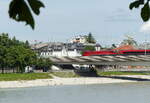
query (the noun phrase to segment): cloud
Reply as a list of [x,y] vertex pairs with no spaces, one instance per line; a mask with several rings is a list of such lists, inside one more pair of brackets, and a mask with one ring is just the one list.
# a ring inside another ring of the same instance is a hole
[[150,33],[150,21],[149,21],[145,23],[141,26],[140,31],[141,32]]
[[109,14],[105,19],[105,21],[110,22],[135,22],[138,20],[136,19],[131,16],[129,15],[131,15],[128,10],[120,8],[115,9],[117,10],[111,11],[113,12]]
[[110,16],[106,17],[105,21],[108,22],[136,22],[137,20],[133,18],[128,17],[125,15],[113,15],[115,16]]

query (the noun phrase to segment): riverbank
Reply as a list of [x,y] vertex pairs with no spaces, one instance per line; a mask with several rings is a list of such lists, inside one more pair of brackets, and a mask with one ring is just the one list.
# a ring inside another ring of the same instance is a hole
[[28,87],[44,86],[49,86],[64,85],[81,85],[96,84],[112,83],[124,83],[131,82],[135,82],[137,81],[127,80],[113,78],[103,77],[87,77],[71,78],[63,78],[55,77],[51,79],[45,79],[29,80],[13,81],[1,81],[0,84],[0,88],[13,88]]
[[145,73],[141,72],[140,73],[132,72],[98,72],[98,73],[97,77],[84,77],[80,76],[73,72],[64,71],[62,72],[41,73],[37,73],[21,74],[0,74],[0,88],[15,88],[28,87],[45,86],[65,85],[82,85],[97,84],[114,83],[126,83],[131,82],[146,81],[150,81],[150,77],[149,73]]
[[53,78],[48,74],[50,73],[9,73],[7,74],[0,74],[0,81],[15,81],[26,80],[30,80],[43,79],[48,79]]

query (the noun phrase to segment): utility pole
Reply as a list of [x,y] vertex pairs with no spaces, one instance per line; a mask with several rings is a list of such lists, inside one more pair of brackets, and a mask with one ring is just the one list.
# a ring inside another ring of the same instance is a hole
[[146,51],[147,47],[146,44],[147,46],[146,41],[145,39],[145,54],[146,56]]

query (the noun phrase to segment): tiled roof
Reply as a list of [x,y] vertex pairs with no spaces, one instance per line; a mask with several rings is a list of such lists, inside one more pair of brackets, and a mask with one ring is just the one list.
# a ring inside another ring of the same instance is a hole
[[113,50],[134,50],[136,48],[134,46],[130,45],[122,45],[118,47]]

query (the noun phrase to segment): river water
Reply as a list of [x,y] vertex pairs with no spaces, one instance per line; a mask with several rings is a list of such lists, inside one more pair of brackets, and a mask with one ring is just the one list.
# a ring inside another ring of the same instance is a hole
[[140,82],[138,83],[131,83],[113,84],[109,84],[91,85],[87,85],[67,86],[56,86],[44,87],[24,88],[3,89],[0,89],[0,103],[150,103],[150,82]]

